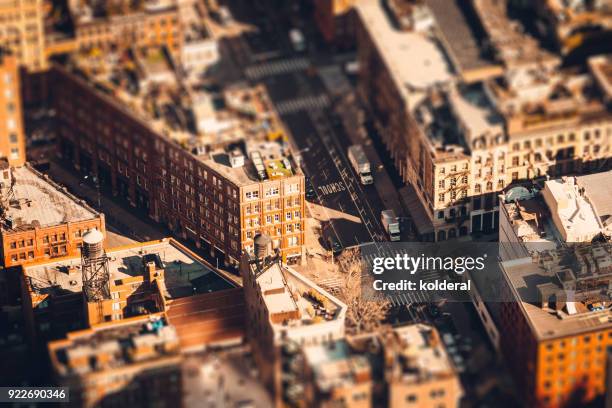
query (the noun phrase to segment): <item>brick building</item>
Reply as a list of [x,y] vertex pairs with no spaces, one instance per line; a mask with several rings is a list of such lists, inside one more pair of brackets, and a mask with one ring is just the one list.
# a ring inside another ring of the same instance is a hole
[[183,357],[180,352],[179,338],[174,327],[168,324],[164,317],[157,316],[134,318],[120,324],[108,323],[95,328],[72,332],[64,339],[50,342],[48,348],[54,380],[58,385],[70,388],[70,404],[82,407],[111,406],[160,407],[174,407],[180,404],[183,394],[181,372]]
[[[22,266],[21,284],[23,307],[28,333],[33,341],[62,338],[71,331],[104,326],[109,322],[121,323],[134,317],[161,314],[176,328],[182,347],[200,347],[205,344],[241,338],[244,312],[241,291],[231,282],[214,271],[200,258],[179,243],[171,239],[132,244],[103,251],[99,245],[100,253],[92,258],[88,251],[81,256],[69,256]],[[101,235],[97,230],[88,233],[85,239],[91,244],[93,239],[101,246]]]
[[[223,262],[237,265],[242,250],[252,248],[254,235],[258,232],[268,232],[286,261],[301,261],[304,238],[304,175],[278,143],[250,142],[256,135],[231,140],[227,142],[194,142],[201,139],[185,132],[172,133],[158,121],[153,121],[144,114],[129,108],[125,103],[103,91],[95,83],[56,65],[50,72],[53,104],[58,114],[58,147],[61,158],[83,173],[98,175],[102,190],[122,197],[156,221],[167,225],[177,234],[208,250]],[[265,127],[276,122],[267,110],[261,114],[265,116]],[[231,137],[244,134],[245,128],[229,132]],[[237,98],[256,102],[253,94]],[[251,107],[247,106],[241,115],[252,115]],[[258,105],[270,106],[265,100]],[[220,140],[216,135],[207,140]]]
[[24,132],[20,84],[20,73],[17,59],[12,52],[0,49],[0,79],[3,91],[0,95],[0,157],[5,158],[10,166],[20,166],[24,164],[26,159],[26,144]]
[[318,28],[322,36],[326,42],[334,44],[339,48],[351,48],[355,46],[355,16],[352,7],[355,0],[316,0],[314,3],[314,18]]
[[[488,271],[488,282],[472,273],[473,287],[479,291],[479,301],[474,303],[493,344],[505,356],[525,405],[547,407],[576,406],[603,396],[606,391],[608,350],[612,342],[611,314],[607,293],[611,280],[612,249],[609,242],[610,231],[609,218],[612,195],[609,187],[612,173],[608,171],[575,177],[566,177],[537,184],[513,187],[500,197],[500,275],[497,284],[496,271]],[[493,287],[496,293],[491,293],[486,287]]]
[[97,212],[82,201],[78,199],[29,166],[10,168],[6,163],[0,173],[2,200],[2,211],[0,233],[2,248],[2,261],[5,268],[68,255],[79,255],[82,243],[82,237],[88,231],[95,228],[105,233],[104,214]]
[[108,50],[113,46],[133,46],[137,48],[152,46],[166,46],[171,53],[178,55],[181,50],[183,38],[178,6],[174,0],[155,1],[147,0],[148,1],[134,3],[129,1],[92,3],[83,2],[72,7],[70,11],[75,25],[75,44],[78,49],[87,49],[96,48],[103,51]]

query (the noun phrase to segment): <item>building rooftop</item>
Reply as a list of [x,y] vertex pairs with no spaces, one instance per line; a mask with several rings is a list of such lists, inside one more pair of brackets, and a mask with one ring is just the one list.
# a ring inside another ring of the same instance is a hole
[[417,383],[436,378],[456,375],[447,353],[436,329],[424,324],[413,324],[405,326],[396,327],[384,335],[385,348],[389,354],[399,356],[398,362],[400,366],[400,378],[403,382],[412,383]]
[[71,13],[76,22],[80,24],[84,24],[103,19],[117,19],[122,18],[140,13],[153,13],[175,8],[177,5],[176,0],[138,0],[98,1],[88,0],[84,1],[70,0],[68,3]]
[[239,186],[248,185],[259,181],[279,179],[301,174],[301,170],[292,162],[284,144],[284,128],[275,111],[264,87],[240,85],[229,87],[218,93],[207,90],[204,86],[194,86],[187,92],[178,86],[178,80],[164,80],[169,75],[174,79],[174,71],[163,69],[168,63],[169,56],[154,48],[145,52],[133,52],[98,54],[89,52],[73,56],[67,67],[130,113],[144,122],[159,134],[176,142],[214,170]]
[[607,1],[571,0],[573,1],[561,0],[543,0],[539,5],[549,14],[554,17],[546,20],[552,24],[558,39],[563,47],[567,46],[569,52],[575,45],[577,41],[572,41],[572,37],[583,32],[588,32],[589,28],[598,27],[599,30],[609,30],[612,26],[612,5]]
[[291,268],[273,260],[268,259],[261,265],[250,256],[252,261],[249,265],[250,271],[255,277],[264,302],[267,309],[270,322],[279,339],[284,332],[287,338],[295,340],[299,343],[302,336],[309,333],[310,338],[319,326],[323,331],[326,326],[331,332],[339,334],[343,333],[346,307],[342,302]]
[[529,65],[550,62],[556,63],[558,58],[541,48],[538,42],[532,37],[525,33],[519,22],[510,18],[508,14],[506,2],[491,0],[472,0],[473,8],[477,15],[490,43],[495,51],[495,56],[497,60],[504,64],[505,67],[510,68],[525,64]]
[[576,177],[576,183],[578,187],[584,189],[584,193],[593,209],[597,215],[603,227],[608,230],[612,222],[612,171],[609,171],[580,176]]
[[83,201],[78,199],[56,184],[49,179],[28,166],[24,166],[5,170],[1,188],[2,196],[2,231],[15,231],[59,225],[70,222],[83,221],[96,218],[100,215]]
[[541,250],[562,247],[569,243],[589,242],[600,234],[610,236],[610,216],[612,209],[612,191],[609,185],[612,178],[612,172],[608,171],[584,176],[570,177],[546,181],[542,186],[535,183],[529,187],[515,186],[502,195],[503,205],[514,233],[520,242],[532,244],[528,247],[533,250]]
[[[589,246],[580,250],[572,249],[573,253],[565,252],[536,258],[526,257],[500,263],[501,268],[514,298],[518,300],[522,311],[536,338],[540,340],[545,340],[586,333],[612,327],[612,316],[610,309],[612,303],[608,297],[601,294],[602,278],[599,273],[605,273],[607,278],[603,280],[606,289],[610,278],[608,266],[588,272],[589,277],[581,276],[581,259],[592,258],[594,254],[603,250],[608,261],[604,263],[609,266],[610,254],[609,246],[607,243],[604,250]],[[593,253],[585,258],[584,251]],[[587,281],[584,285],[579,281]]]
[[228,147],[215,149],[197,156],[200,160],[214,170],[239,186],[249,185],[259,181],[274,180],[291,177],[302,172],[289,157],[282,146],[276,142],[248,142],[244,144],[238,144]]
[[90,373],[100,372],[163,359],[167,357],[175,357],[171,360],[175,363],[180,363],[178,341],[178,337],[174,328],[166,323],[164,319],[159,317],[150,317],[146,319],[119,323],[106,324],[98,328],[69,333],[67,339],[54,341],[49,344],[49,348],[52,364],[55,371],[59,376],[84,375]]
[[[144,274],[143,257],[155,257],[156,262],[160,262],[164,270],[164,284],[163,294],[166,299],[172,299],[229,288],[234,286],[203,263],[173,239],[165,239],[144,243],[132,244],[125,247],[114,248],[107,251],[109,272],[111,281],[126,279]],[[48,295],[68,293],[81,293],[82,287],[81,257],[67,257],[55,260],[38,262],[30,266],[24,267],[24,274],[30,285],[30,291],[39,297],[39,301]]]
[[594,209],[582,192],[576,183],[575,179],[571,177],[546,181],[542,193],[545,201],[553,214],[553,219],[558,230],[567,242],[580,242],[589,241],[601,231],[601,227]]
[[317,387],[322,392],[329,392],[335,388],[342,387],[347,387],[372,380],[372,371],[369,359],[366,355],[353,352],[346,340],[342,339],[327,344],[313,345],[304,347],[303,351],[307,365],[312,369]]
[[505,133],[504,128],[504,120],[497,110],[480,84],[473,84],[475,85],[453,87],[449,93],[449,104],[455,118],[459,123],[459,128],[463,130],[463,139],[466,145],[472,147],[475,140],[485,137],[503,138]]
[[612,101],[612,55],[600,55],[589,58],[588,63],[591,72],[608,102]]
[[449,82],[453,77],[453,70],[438,40],[429,31],[407,31],[396,28],[391,16],[379,1],[370,0],[356,3],[356,8],[377,49],[392,75],[398,89],[403,94],[410,110],[427,95],[426,90],[435,85]]
[[464,8],[468,7],[465,2],[461,2],[454,0],[427,0],[426,4],[433,13],[437,22],[441,41],[455,68],[467,82],[502,74],[502,68],[492,58],[485,54],[481,46],[482,39],[478,39],[474,25],[476,22],[468,20]]

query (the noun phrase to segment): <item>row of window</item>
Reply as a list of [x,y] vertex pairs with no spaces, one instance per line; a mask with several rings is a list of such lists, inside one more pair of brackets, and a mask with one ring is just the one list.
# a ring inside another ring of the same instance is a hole
[[[556,142],[559,143],[572,142],[576,141],[576,135],[573,131],[567,135],[561,134],[556,135]],[[592,133],[589,129],[582,132],[583,138],[586,142],[590,140],[592,135],[596,139],[600,139],[601,135],[601,129],[595,129]],[[533,146],[530,140],[525,140],[523,143],[523,149],[529,149]],[[539,138],[534,141],[534,146],[538,148],[543,146],[543,139]],[[521,147],[521,144],[517,142],[512,145],[512,151],[519,151]],[[546,140],[546,144],[550,146],[554,144],[555,138],[553,137],[548,137]],[[610,134],[611,130],[609,128],[608,133]]]
[[[59,245],[61,246],[56,246],[49,248],[45,248],[44,253],[45,256],[62,256],[67,254],[67,249],[66,245]],[[34,251],[24,251],[20,252],[11,254],[11,262],[23,261],[28,260],[33,260],[35,256],[34,255]]]

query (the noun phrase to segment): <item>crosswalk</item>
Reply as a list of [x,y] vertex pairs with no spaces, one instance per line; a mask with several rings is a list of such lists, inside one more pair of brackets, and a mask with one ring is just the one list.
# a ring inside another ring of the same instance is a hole
[[[362,245],[362,250],[363,258],[370,269],[376,257],[381,257],[394,258],[397,254],[410,256],[413,255],[406,248],[402,248],[396,245],[390,244],[380,244],[376,246],[373,243]],[[407,305],[431,302],[430,293],[417,290],[413,291],[409,291],[393,294],[386,294],[385,296],[394,306],[403,305]],[[440,272],[433,270],[419,270],[418,280],[425,282],[432,282],[441,277]]]
[[248,80],[255,80],[270,76],[304,70],[310,66],[308,59],[301,57],[296,57],[298,58],[284,59],[258,64],[247,67],[244,72]]
[[277,111],[280,115],[284,115],[306,110],[319,109],[325,109],[329,107],[331,102],[329,97],[325,94],[323,94],[316,96],[308,96],[282,101],[276,104]]

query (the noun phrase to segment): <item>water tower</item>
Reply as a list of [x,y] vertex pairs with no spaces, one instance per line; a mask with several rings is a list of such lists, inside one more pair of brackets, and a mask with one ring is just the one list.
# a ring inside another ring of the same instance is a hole
[[109,283],[110,275],[108,265],[108,260],[103,247],[104,236],[101,232],[94,228],[85,234],[83,238],[83,245],[81,253],[82,265],[83,293],[87,302],[95,302],[110,299],[110,290]]

